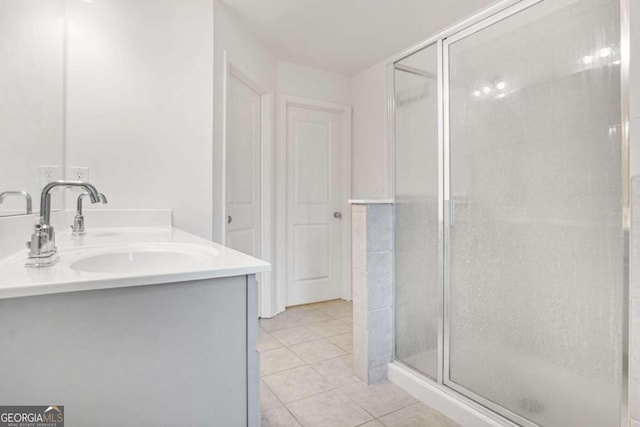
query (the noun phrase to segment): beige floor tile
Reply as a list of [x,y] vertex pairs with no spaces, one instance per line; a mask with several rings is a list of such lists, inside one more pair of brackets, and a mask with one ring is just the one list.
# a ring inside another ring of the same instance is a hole
[[317,362],[346,354],[346,352],[334,344],[325,339],[319,339],[317,340],[311,341],[290,346],[289,348],[304,361],[309,364]]
[[298,326],[298,327],[273,331],[272,334],[275,338],[283,344],[287,346],[317,339],[322,338],[319,334],[305,326]]
[[328,314],[316,309],[310,310],[291,312],[290,316],[298,321],[298,324],[303,323],[301,324],[306,324],[332,319],[332,317]]
[[272,318],[266,319],[260,319],[259,323],[261,328],[265,329],[266,331],[270,332],[281,329],[285,329],[294,327],[299,326],[300,322],[286,313],[281,313]]
[[333,303],[341,300],[329,300],[331,301],[326,301],[309,304],[308,305],[316,309],[321,309],[325,307],[328,307]]
[[300,425],[286,408],[284,406],[277,408],[261,413],[261,427],[299,427]]
[[278,407],[283,406],[282,402],[281,402],[262,380],[260,382],[260,408],[262,412],[265,412]]
[[334,299],[336,300],[324,301],[326,302],[317,303],[317,308],[324,311],[328,311],[333,309],[350,308],[352,307],[352,301],[347,301],[340,299]]
[[419,403],[391,413],[379,419],[386,427],[420,427],[424,426],[435,427],[460,427],[459,425],[439,412],[427,407],[421,403]]
[[328,337],[343,334],[348,332],[352,332],[352,326],[348,325],[343,322],[336,319],[327,320],[308,324],[307,327],[311,329],[323,337]]
[[328,381],[309,366],[304,366],[299,368],[294,369],[263,377],[264,382],[284,404],[330,390],[332,387]]
[[333,376],[326,377],[329,382],[336,388],[340,388],[340,389],[356,385],[363,384],[363,383],[358,377],[353,374],[349,374],[351,375],[339,376],[335,375]]
[[352,314],[352,303],[347,301],[339,300],[333,300],[335,301],[330,301],[318,306],[317,308],[322,311],[334,318],[346,317]]
[[256,350],[260,352],[274,349],[279,348],[284,345],[276,339],[264,329],[260,327],[258,339],[256,343]]
[[363,383],[350,386],[341,389],[345,394],[377,418],[387,414],[417,403],[415,399],[399,387],[388,382],[368,386]]
[[354,427],[374,418],[374,417],[343,394],[336,390],[333,390],[290,403],[287,407],[296,418],[306,427]]
[[297,312],[312,311],[317,310],[317,308],[315,308],[313,304],[304,304],[306,305],[301,305],[286,307],[286,311],[284,311],[288,314],[292,314]]
[[337,320],[339,320],[348,325],[352,326],[353,324],[353,315],[348,315],[350,316],[341,317]]
[[334,318],[341,318],[345,317],[352,316],[353,312],[351,307],[343,307],[339,308],[333,308],[324,312]]
[[359,426],[360,427],[385,427],[380,421],[376,420],[373,420]]
[[287,312],[270,319],[261,320],[260,335],[256,346],[260,352],[262,378],[260,395],[262,426],[276,426],[333,427],[348,426],[375,427],[460,427],[450,419],[418,402],[394,384],[386,383],[368,386],[353,375],[353,359],[351,353],[353,344],[352,315],[340,316],[347,310],[351,310],[351,304],[344,301],[337,300],[323,303],[288,308]]
[[336,345],[344,350],[348,353],[352,353],[353,349],[353,335],[351,331],[347,333],[330,337],[327,337],[327,339]]
[[351,355],[346,355],[311,364],[311,367],[319,373],[329,381],[331,385],[337,388],[341,388],[363,383],[353,374],[353,360]]
[[284,347],[281,348],[260,352],[260,370],[262,376],[298,367],[305,365],[305,362],[290,350]]
[[353,373],[353,359],[351,355],[344,355],[341,356],[318,362],[312,364],[311,366],[318,372],[322,375],[326,377],[332,375],[341,375],[345,376]]

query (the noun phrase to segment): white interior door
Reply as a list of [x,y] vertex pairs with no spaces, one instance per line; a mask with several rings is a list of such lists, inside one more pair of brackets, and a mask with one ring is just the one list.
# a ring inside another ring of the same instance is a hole
[[288,106],[286,117],[287,169],[287,281],[286,306],[295,305],[339,298],[341,289],[341,212],[343,203],[341,167],[342,135],[342,122],[340,113],[298,106]]
[[260,257],[260,178],[261,102],[260,95],[234,76],[230,74],[228,87],[227,112],[226,171],[226,212],[227,216],[226,233],[226,245],[232,248],[256,257]]

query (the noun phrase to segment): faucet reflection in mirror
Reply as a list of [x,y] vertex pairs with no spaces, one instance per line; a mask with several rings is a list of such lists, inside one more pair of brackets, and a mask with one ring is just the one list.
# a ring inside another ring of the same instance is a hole
[[[72,231],[72,235],[77,236],[84,235],[86,231],[84,224],[83,205],[82,201],[84,197],[87,197],[91,195],[85,192],[79,195],[77,199],[77,210],[73,225],[71,227]],[[106,204],[108,203],[106,196],[99,192],[99,198],[101,203]]]
[[7,196],[21,196],[25,198],[26,200],[26,213],[31,215],[32,211],[32,199],[30,195],[30,194],[25,191],[6,191],[1,193],[0,194],[0,204],[2,204],[4,200]]
[[100,200],[100,195],[94,186],[86,182],[78,181],[66,181],[62,180],[52,182],[46,185],[43,189],[41,194],[40,215],[39,221],[36,225],[30,241],[26,243],[29,253],[25,266],[28,267],[44,267],[54,265],[58,260],[57,249],[55,245],[55,231],[50,221],[51,207],[51,196],[50,191],[57,187],[67,187],[65,188],[78,187],[86,190],[92,203],[98,203]]

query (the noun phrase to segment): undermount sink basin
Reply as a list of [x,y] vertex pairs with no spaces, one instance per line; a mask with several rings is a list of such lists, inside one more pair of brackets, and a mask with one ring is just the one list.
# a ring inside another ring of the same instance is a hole
[[80,272],[99,273],[161,272],[170,270],[193,269],[198,269],[220,253],[217,249],[205,246],[178,244],[144,244],[140,245],[130,245],[107,248],[98,248],[94,250],[86,250],[77,255],[75,261],[70,264],[71,269]]

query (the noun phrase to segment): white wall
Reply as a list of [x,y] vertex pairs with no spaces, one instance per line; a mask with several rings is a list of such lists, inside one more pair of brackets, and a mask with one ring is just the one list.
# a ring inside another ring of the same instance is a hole
[[[0,2],[0,56],[2,63],[0,67],[0,192],[11,190],[25,190],[32,195],[35,210],[39,210],[39,165],[58,165],[62,170],[64,136],[63,132],[64,30],[64,0],[21,0]],[[0,214],[25,213],[25,198],[12,196],[7,198],[0,206]],[[62,207],[61,196],[55,195],[53,199],[54,208]]]
[[90,181],[108,196],[110,208],[173,208],[175,225],[206,238],[212,237],[211,217],[212,213],[213,43],[213,4],[211,0],[192,0],[186,3],[169,0],[115,0],[92,2],[69,0],[67,5],[69,18],[66,136],[66,166],[90,166]]
[[223,240],[224,226],[222,215],[224,203],[223,186],[223,175],[224,167],[223,144],[224,105],[223,101],[225,64],[223,58],[226,50],[228,61],[248,75],[254,82],[270,88],[275,92],[277,83],[277,65],[275,60],[259,42],[256,37],[241,24],[233,12],[226,7],[222,1],[214,0],[215,15],[214,24],[214,112],[213,123],[214,129],[213,162],[213,239],[219,242]]
[[280,95],[285,95],[303,97],[318,100],[344,104],[350,104],[349,78],[345,75],[329,72],[313,68],[284,61],[278,61],[278,91]]
[[380,199],[391,198],[392,192],[388,179],[387,130],[388,126],[386,96],[386,62],[381,62],[350,78],[351,102],[353,107],[352,164],[352,199]]
[[[89,3],[79,0],[69,0],[69,37],[66,166],[89,166],[90,181],[109,197],[109,208],[173,208],[175,225],[204,237],[221,242],[224,232],[223,213],[224,157],[223,153],[225,53],[229,62],[262,87],[270,88],[275,94],[296,96],[346,104],[350,103],[349,80],[346,76],[284,62],[278,63],[224,3],[218,0],[194,0],[185,4],[167,0],[110,1]],[[72,196],[66,204],[71,208],[76,200]],[[275,107],[274,128],[279,113]]]

